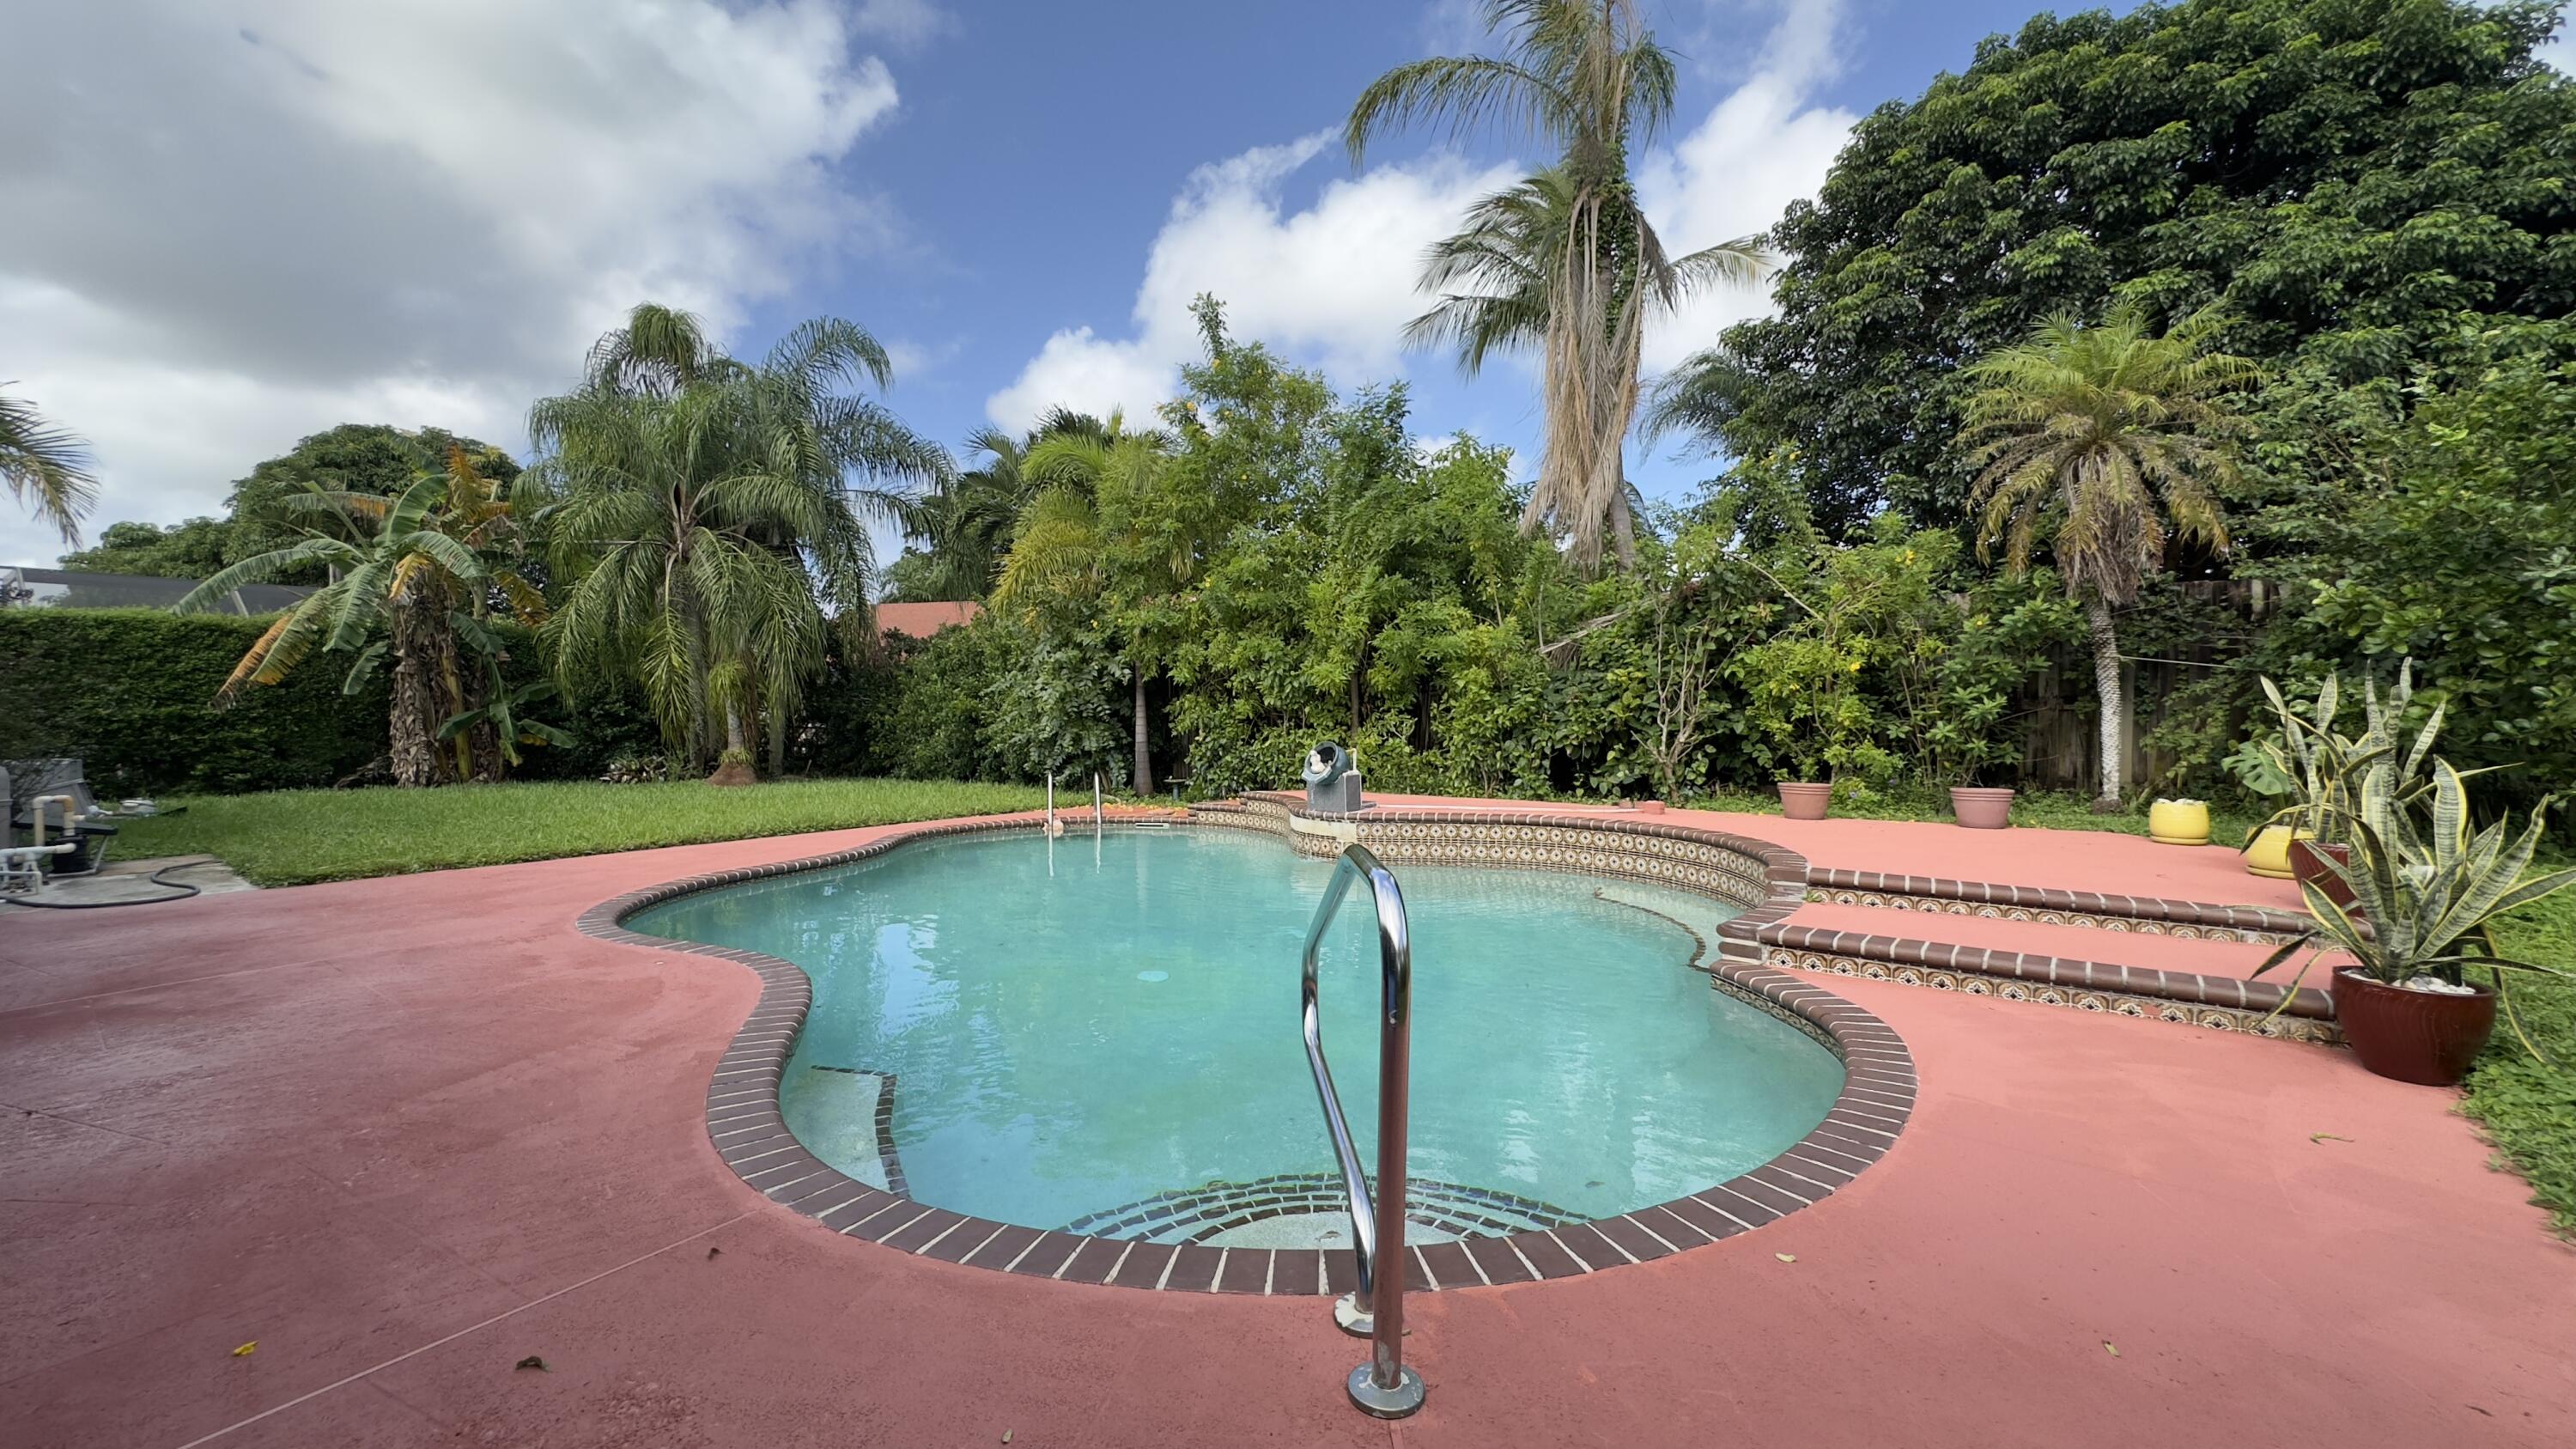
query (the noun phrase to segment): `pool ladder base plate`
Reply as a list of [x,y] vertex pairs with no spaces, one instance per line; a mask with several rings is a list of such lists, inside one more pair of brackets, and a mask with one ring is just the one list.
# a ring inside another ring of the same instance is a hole
[[1426,1390],[1421,1377],[1410,1367],[1400,1367],[1398,1383],[1393,1389],[1380,1388],[1374,1380],[1372,1363],[1364,1362],[1351,1371],[1347,1381],[1349,1398],[1361,1410],[1377,1418],[1392,1420],[1407,1417],[1420,1409],[1425,1402]]
[[1336,1324],[1344,1334],[1364,1339],[1373,1337],[1374,1321],[1371,1313],[1359,1305],[1356,1292],[1342,1294],[1335,1302],[1333,1311]]

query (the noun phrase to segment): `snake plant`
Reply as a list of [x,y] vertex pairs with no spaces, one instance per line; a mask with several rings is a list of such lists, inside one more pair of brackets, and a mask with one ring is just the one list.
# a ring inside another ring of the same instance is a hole
[[2327,950],[2350,958],[2349,966],[2375,981],[2396,986],[2426,975],[2457,987],[2470,967],[2490,970],[2502,995],[2508,971],[2531,971],[2576,979],[2568,968],[2506,958],[2498,953],[2490,926],[2495,918],[2576,884],[2576,868],[2526,877],[2542,837],[2551,798],[2545,796],[2517,835],[2508,816],[2473,831],[2464,773],[2435,758],[2422,789],[2409,789],[2403,763],[2384,755],[2349,785],[2336,809],[2353,850],[2350,863],[2326,863],[2354,896],[2351,906],[2340,905],[2315,881],[2300,886],[2317,925],[2276,949],[2252,975],[2260,977],[2306,950],[2312,953],[2292,983]]
[[2403,664],[2385,697],[2373,681],[2364,680],[2362,733],[2349,737],[2338,730],[2343,698],[2339,675],[2328,673],[2309,712],[2303,716],[2268,676],[2259,681],[2280,726],[2277,738],[2250,740],[2230,766],[2251,783],[2259,779],[2274,793],[2297,795],[2297,801],[2273,814],[2264,825],[2293,824],[2321,842],[2344,840],[2345,822],[2365,815],[2364,791],[2385,790],[2400,804],[2428,798],[2434,786],[2428,771],[2447,707],[2438,703],[2410,742],[2401,743],[2397,730],[2414,692],[2410,661]]

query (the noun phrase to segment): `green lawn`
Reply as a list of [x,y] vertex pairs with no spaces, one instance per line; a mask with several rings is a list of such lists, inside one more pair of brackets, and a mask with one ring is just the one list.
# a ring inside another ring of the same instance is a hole
[[[2546,1060],[2538,1060],[2503,1026],[2470,1080],[2463,1112],[2480,1122],[2502,1155],[2535,1189],[2535,1200],[2550,1209],[2559,1232],[2576,1236],[2576,984],[2524,973],[2516,975],[2512,995],[2515,1014]],[[2508,917],[2498,932],[2502,955],[2576,969],[2576,888]]]
[[257,885],[276,886],[1018,810],[1043,805],[1043,790],[1016,786],[869,779],[789,781],[725,790],[695,780],[654,784],[524,783],[417,790],[386,788],[294,791],[168,800],[163,815],[122,823],[115,851],[120,858],[199,853],[216,854]]

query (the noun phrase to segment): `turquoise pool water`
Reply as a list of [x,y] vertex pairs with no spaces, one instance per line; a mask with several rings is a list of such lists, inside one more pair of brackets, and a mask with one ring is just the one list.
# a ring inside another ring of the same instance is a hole
[[[1266,837],[1222,829],[1117,829],[1050,842],[1033,831],[926,841],[863,862],[688,896],[629,919],[636,931],[755,950],[800,964],[815,980],[815,1002],[781,1090],[789,1127],[826,1161],[874,1181],[878,1073],[894,1078],[891,1137],[911,1194],[924,1202],[1003,1222],[1150,1237],[1169,1224],[1124,1222],[1127,1207],[1216,1184],[1307,1183],[1334,1169],[1297,1030],[1300,945],[1331,870]],[[1604,1217],[1702,1189],[1779,1154],[1822,1119],[1843,1082],[1840,1061],[1802,1033],[1717,991],[1689,964],[1697,942],[1728,909],[1702,897],[1653,886],[1544,872],[1397,866],[1413,926],[1415,1023],[1411,1160],[1414,1179],[1514,1199],[1527,1219]],[[1373,1164],[1375,953],[1364,896],[1345,905],[1323,957],[1324,1039],[1365,1158]],[[1270,1231],[1337,1241],[1331,1217],[1272,1201]],[[1288,1189],[1231,1186],[1217,1197],[1273,1199]]]

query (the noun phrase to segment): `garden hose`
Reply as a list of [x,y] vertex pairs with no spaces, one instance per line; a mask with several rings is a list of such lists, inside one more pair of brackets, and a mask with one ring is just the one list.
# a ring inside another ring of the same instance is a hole
[[168,881],[161,878],[169,871],[191,868],[209,862],[200,860],[175,863],[157,870],[148,878],[152,884],[172,889],[179,893],[134,900],[75,902],[49,901],[19,898],[0,898],[0,904],[38,909],[82,910],[165,903],[195,897],[202,893],[200,888],[183,882]]

